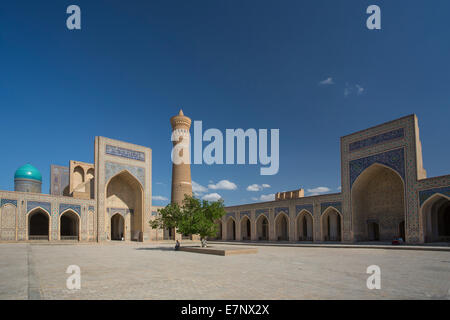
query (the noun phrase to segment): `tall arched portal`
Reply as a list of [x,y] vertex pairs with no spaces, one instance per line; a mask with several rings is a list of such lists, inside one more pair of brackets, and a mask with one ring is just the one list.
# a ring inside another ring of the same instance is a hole
[[380,164],[374,164],[361,173],[353,184],[351,192],[352,204],[352,212],[354,239],[357,241],[373,241],[375,240],[388,241],[401,236],[400,223],[405,220],[404,189],[403,181],[399,174],[392,169]]
[[107,185],[107,194],[106,205],[111,215],[115,212],[122,212],[125,218],[125,226],[123,232],[125,240],[143,241],[144,224],[143,217],[143,189],[139,181],[131,174],[127,171],[123,171],[110,180]]
[[63,240],[79,240],[79,228],[80,224],[79,217],[75,212],[71,211],[66,211],[61,215],[60,220],[60,239]]
[[241,219],[241,239],[244,240],[250,240],[251,238],[251,227],[250,220],[247,216],[243,216],[245,217]]
[[450,199],[439,194],[436,194],[425,202],[422,207],[422,222],[424,234],[424,242],[445,242],[450,241]]
[[324,212],[321,219],[322,225],[322,235],[323,241],[341,241],[342,220],[339,212],[333,207],[328,207]]
[[233,218],[230,217],[227,222],[227,240],[236,240],[236,224]]
[[289,219],[284,213],[280,213],[277,217],[275,221],[276,231],[276,239],[279,241],[285,241],[289,240]]
[[308,212],[306,211],[302,211],[297,218],[297,239],[300,241],[313,241],[313,222],[312,215]]
[[37,209],[29,213],[28,218],[28,240],[49,240],[49,230],[50,226],[49,219],[49,214],[41,209]]
[[123,217],[118,213],[115,213],[111,218],[111,240],[121,240],[124,238],[125,222]]
[[260,240],[268,240],[269,238],[269,226],[268,219],[263,215],[261,215],[257,220],[256,227],[257,225],[257,239]]

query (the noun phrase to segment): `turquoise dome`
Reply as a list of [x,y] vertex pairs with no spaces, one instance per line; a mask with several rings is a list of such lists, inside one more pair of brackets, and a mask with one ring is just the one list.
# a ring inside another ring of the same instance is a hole
[[30,164],[27,164],[23,166],[16,170],[14,177],[16,179],[31,179],[33,180],[42,181],[42,176],[40,172],[40,171]]

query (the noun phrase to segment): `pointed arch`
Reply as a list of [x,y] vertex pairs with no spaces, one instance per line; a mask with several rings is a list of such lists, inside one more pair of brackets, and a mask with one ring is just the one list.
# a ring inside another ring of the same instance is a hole
[[322,241],[342,241],[343,227],[343,217],[340,211],[333,206],[328,206],[323,212],[321,216],[321,225]]
[[129,219],[124,216],[125,223],[123,233],[125,240],[143,241],[143,234],[145,226],[144,217],[144,189],[139,179],[126,169],[124,169],[110,178],[105,185],[106,203],[106,210],[110,210],[111,218],[117,208],[117,212],[125,211],[131,213]]
[[231,216],[227,218],[226,223],[226,236],[227,240],[236,240],[236,234],[237,230],[236,226],[236,220],[234,219],[235,218]]
[[390,167],[380,163],[374,163],[360,173],[353,184],[351,190],[351,203],[352,221],[354,237],[355,241],[375,241],[380,240],[391,241],[392,239],[400,237],[403,232],[399,227],[402,221],[406,221],[405,190],[405,186],[403,178],[397,171]]
[[313,241],[314,239],[314,221],[312,213],[308,210],[306,209],[302,209],[297,216],[296,221],[295,219],[296,227],[296,240],[301,241]]
[[59,216],[58,230],[60,240],[76,240],[80,241],[81,231],[81,218],[78,213],[71,209],[65,209]]
[[26,216],[26,220],[27,240],[50,240],[51,228],[51,216],[49,212],[42,207],[38,206],[29,211]]
[[435,193],[426,200],[424,202],[420,208],[419,212],[424,242],[439,242],[450,241],[450,197],[441,193]]
[[265,213],[261,213],[256,220],[256,229],[257,239],[266,241],[269,240],[270,221]]
[[290,228],[290,221],[289,217],[284,211],[278,213],[276,217],[274,222],[275,224],[275,234],[276,240],[281,241],[287,241],[289,240]]
[[250,219],[247,215],[243,215],[245,216],[241,217],[240,223],[241,239],[244,240],[251,240],[251,223]]

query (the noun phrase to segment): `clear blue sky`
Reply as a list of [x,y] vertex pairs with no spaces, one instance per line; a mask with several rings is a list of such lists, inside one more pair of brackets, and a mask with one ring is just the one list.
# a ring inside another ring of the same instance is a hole
[[[340,185],[339,137],[387,121],[413,113],[418,114],[425,166],[430,177],[449,173],[450,65],[450,4],[448,0],[421,1],[307,0],[283,1],[265,0],[139,1],[60,0],[56,1],[2,1],[0,5],[0,92],[1,124],[0,190],[12,190],[14,170],[28,161],[40,169],[44,177],[43,192],[49,191],[50,164],[68,165],[69,159],[93,163],[94,137],[99,135],[147,146],[153,149],[153,195],[170,198],[171,162],[170,117],[178,112],[180,106],[194,120],[202,120],[204,128],[280,128],[280,172],[274,176],[259,176],[259,166],[192,166],[192,179],[203,186],[225,179],[237,184],[237,190],[209,190],[204,193],[218,192],[228,205],[249,202],[264,195],[300,187],[307,189],[326,187],[335,193]],[[372,32],[365,27],[366,9],[369,4],[379,4],[382,12],[382,30]],[[82,13],[82,31],[69,31],[66,27],[66,7],[72,4],[80,5]],[[247,185],[264,183],[272,186],[259,192],[246,191]],[[319,84],[330,77],[333,84]]]

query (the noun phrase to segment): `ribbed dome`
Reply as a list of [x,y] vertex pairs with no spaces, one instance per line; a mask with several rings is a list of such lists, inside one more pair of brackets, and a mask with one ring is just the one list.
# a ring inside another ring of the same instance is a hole
[[40,171],[30,164],[27,164],[23,166],[16,170],[14,177],[16,179],[31,179],[33,180],[42,181],[42,176],[40,172]]

